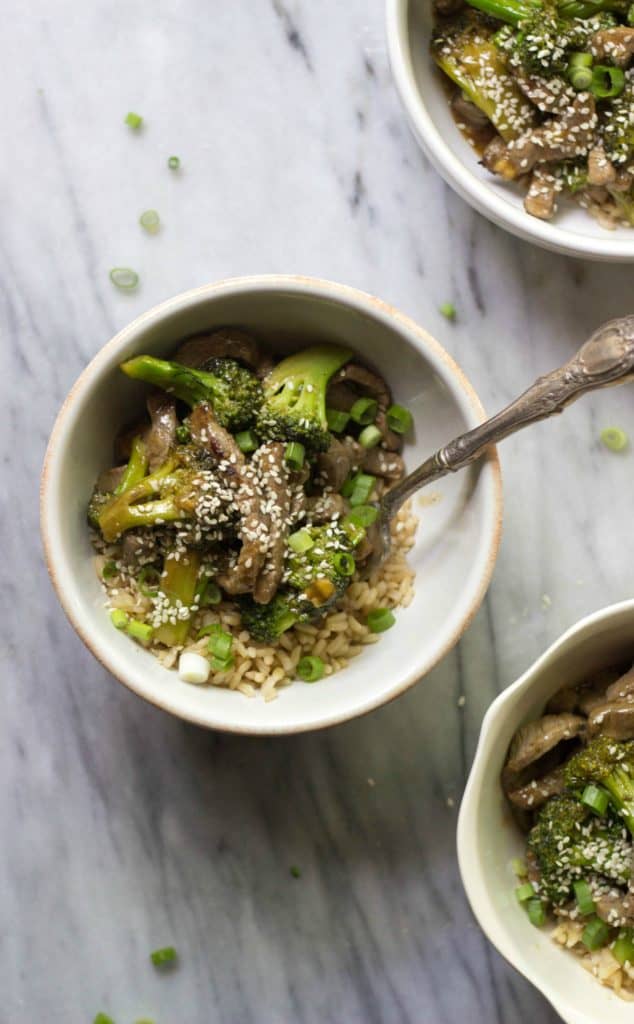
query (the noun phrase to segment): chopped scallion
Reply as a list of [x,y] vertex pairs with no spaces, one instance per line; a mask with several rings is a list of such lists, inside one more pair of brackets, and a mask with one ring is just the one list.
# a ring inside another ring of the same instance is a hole
[[221,659],[216,657],[212,657],[210,663],[214,672],[223,673],[230,671],[234,664],[234,659],[232,654],[227,659]]
[[116,629],[122,630],[128,625],[128,615],[121,609],[114,609],[110,615],[111,622]]
[[197,602],[200,607],[209,607],[217,605],[222,601],[222,594],[220,588],[213,580],[206,579],[200,587],[197,597]]
[[160,218],[158,213],[155,209],[150,209],[145,211],[140,215],[139,220],[140,225],[150,234],[156,234],[160,228]]
[[96,1015],[94,1019],[93,1024],[115,1024],[112,1018],[106,1014],[100,1012]]
[[349,522],[362,527],[366,528],[372,525],[376,520],[378,516],[378,509],[372,505],[359,505],[350,511],[342,522],[344,526]]
[[389,428],[396,433],[401,434],[405,434],[411,430],[413,423],[413,418],[412,413],[402,405],[394,404],[387,410],[387,424]]
[[255,436],[251,430],[247,430],[236,433],[235,438],[236,442],[241,451],[246,454],[253,452],[258,448],[258,442]]
[[593,72],[590,67],[582,66],[570,66],[568,70],[568,78],[574,90],[578,92],[586,91],[592,86],[593,80]]
[[160,588],[160,584],[161,578],[160,573],[154,566],[144,566],[141,570],[137,579],[138,588],[143,595],[150,598],[156,596]]
[[169,157],[167,162],[170,169],[175,171],[180,168],[180,158],[174,155]]
[[366,537],[366,531],[364,527],[359,525],[351,520],[350,516],[347,516],[340,522],[347,535],[352,545],[355,547]]
[[126,627],[126,631],[132,638],[136,640],[144,646],[148,646],[152,639],[154,631],[150,625],[131,618]]
[[376,478],[368,474],[358,473],[354,478],[352,490],[349,499],[352,508],[367,504],[369,500],[376,482]]
[[344,576],[351,576],[354,574],[356,567],[355,561],[352,555],[347,552],[337,552],[333,559],[334,564],[339,573],[340,573]]
[[574,882],[573,887],[575,893],[575,897],[579,911],[582,916],[588,916],[595,913],[595,904],[593,898],[592,891],[587,881],[583,880]]
[[108,579],[112,578],[118,574],[118,570],[115,561],[110,560],[104,564],[101,574],[103,579]]
[[367,618],[367,625],[372,633],[378,633],[386,631],[394,625],[396,620],[392,611],[387,608],[376,608],[369,612]]
[[591,68],[593,63],[593,57],[591,53],[587,52],[572,52],[569,57],[569,67],[586,67]]
[[363,426],[370,424],[374,421],[378,409],[378,405],[377,401],[368,397],[364,397],[356,400],[350,411],[350,417],[357,423]]
[[153,951],[150,955],[150,959],[155,966],[160,966],[174,962],[177,956],[175,948],[173,946],[169,946]]
[[337,409],[327,408],[326,412],[326,416],[329,429],[335,433],[342,433],[345,429],[349,421],[350,417],[348,413]]
[[304,445],[298,442],[291,442],[286,446],[285,455],[285,460],[292,470],[297,470],[301,469],[304,463],[305,455],[305,450]]
[[529,919],[532,924],[537,927],[540,927],[544,925],[546,921],[546,912],[543,904],[541,900],[537,898],[533,898],[527,902],[526,906]]
[[208,645],[208,649],[213,658],[221,662],[226,662],[230,659],[233,643],[233,636],[219,627],[210,634],[210,639]]
[[623,429],[616,427],[608,427],[601,431],[600,438],[605,447],[614,452],[621,452],[627,447],[628,441],[628,437]]
[[599,816],[603,816],[606,812],[610,801],[609,793],[605,790],[593,784],[589,784],[585,788],[581,798],[581,802]]
[[603,947],[607,944],[610,936],[610,930],[607,924],[598,917],[593,917],[587,924],[582,934],[581,940],[588,950],[594,951]]
[[298,678],[306,682],[310,683],[318,681],[323,677],[325,668],[323,660],[317,656],[304,656],[299,661],[297,667],[297,674]]
[[524,903],[534,898],[536,894],[533,886],[530,882],[526,882],[515,889],[515,894],[519,903]]
[[628,928],[620,931],[611,951],[615,959],[622,965],[628,963],[634,967],[634,929]]
[[298,866],[292,865],[289,870],[291,875],[291,876],[297,879],[301,877],[301,872]]
[[382,438],[381,431],[377,428],[375,424],[370,424],[361,431],[358,438],[359,443],[366,449],[370,449],[377,446]]
[[134,290],[137,286],[139,282],[139,276],[132,268],[116,267],[110,270],[109,275],[110,279],[115,286],[121,290],[128,291]]
[[442,304],[439,308],[439,312],[446,318],[450,320],[455,320],[457,314],[455,306],[451,303],[447,302]]
[[595,97],[599,99],[613,98],[619,96],[622,92],[625,86],[625,73],[622,68],[610,65],[595,65],[592,71],[590,90]]
[[123,122],[133,129],[137,130],[140,129],[143,123],[143,117],[134,112],[128,112]]
[[314,546],[314,541],[311,536],[309,531],[305,529],[302,529],[289,536],[288,541],[289,547],[295,552],[299,554],[305,553]]

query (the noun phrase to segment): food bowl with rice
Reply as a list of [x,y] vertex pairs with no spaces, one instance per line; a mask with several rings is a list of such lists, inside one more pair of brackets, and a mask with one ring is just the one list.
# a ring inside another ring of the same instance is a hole
[[347,287],[303,278],[263,277],[232,280],[181,295],[139,318],[104,347],[77,381],[60,413],[49,444],[42,480],[42,531],[50,574],[63,606],[80,637],[115,676],[140,695],[172,713],[210,727],[249,733],[293,732],[344,721],[392,699],[423,675],[453,646],[476,611],[489,582],[499,542],[501,507],[499,470],[495,453],[462,479],[454,478],[404,507],[394,524],[392,553],[380,567],[369,570],[375,499],[445,439],[483,420],[481,405],[462,373],[440,346],[413,322],[379,301]]
[[631,1020],[634,997],[634,904],[632,874],[634,830],[634,601],[629,600],[594,613],[573,626],[513,685],[498,697],[485,716],[476,755],[461,807],[458,828],[458,855],[464,887],[478,922],[497,949],[546,996],[567,1024],[624,1023]]

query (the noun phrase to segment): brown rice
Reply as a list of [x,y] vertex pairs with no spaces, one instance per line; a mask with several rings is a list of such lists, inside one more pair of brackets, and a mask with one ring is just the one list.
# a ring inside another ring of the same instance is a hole
[[615,958],[608,946],[591,953],[581,942],[585,924],[576,920],[562,919],[554,929],[551,937],[555,942],[569,950],[580,960],[581,966],[595,977],[601,984],[614,990],[616,994],[626,1001],[634,1001],[634,967],[627,964],[622,966]]

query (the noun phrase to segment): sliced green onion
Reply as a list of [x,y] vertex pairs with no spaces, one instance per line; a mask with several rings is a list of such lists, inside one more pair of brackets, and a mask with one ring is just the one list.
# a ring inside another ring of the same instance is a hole
[[177,427],[176,432],[176,437],[179,443],[184,444],[188,444],[191,440],[191,433],[189,429],[185,424],[182,424]]
[[378,516],[378,509],[372,505],[359,505],[350,511],[346,517],[342,521],[344,526],[349,523],[366,528],[372,525],[376,520]]
[[356,547],[366,537],[366,531],[364,527],[357,524],[351,520],[349,516],[346,516],[341,522],[341,524],[346,533],[348,538],[353,546]]
[[368,397],[364,397],[356,400],[350,411],[350,417],[357,423],[364,426],[370,424],[374,421],[378,409],[378,405],[377,401]]
[[342,496],[348,498],[351,496],[354,489],[354,482],[356,478],[356,474],[351,473],[345,481],[341,487],[340,492]]
[[132,638],[136,640],[144,646],[148,646],[152,639],[154,631],[151,626],[138,620],[131,619],[126,626],[126,631]]
[[234,664],[234,659],[232,654],[227,659],[221,659],[216,657],[212,657],[210,663],[214,672],[224,673],[230,671]]
[[634,929],[629,928],[621,931],[618,936],[613,946],[611,951],[616,960],[622,965],[628,963],[634,967]]
[[304,463],[305,455],[305,450],[304,445],[298,442],[291,442],[286,446],[285,455],[285,460],[290,467],[295,470],[301,469]]
[[109,275],[110,279],[115,286],[121,290],[129,291],[135,289],[139,282],[139,276],[135,271],[129,268],[120,267],[116,267],[110,270]]
[[523,878],[527,876],[527,867],[524,861],[518,858],[514,858],[511,862],[511,867],[515,875],[519,878]]
[[593,72],[590,67],[582,66],[571,66],[568,70],[568,78],[573,88],[578,92],[586,91],[591,88],[593,81]]
[[582,935],[581,940],[588,950],[594,951],[605,946],[609,940],[610,934],[610,930],[607,924],[598,917],[595,917],[587,923]]
[[124,123],[133,129],[137,130],[140,129],[143,123],[143,117],[134,112],[129,112],[124,119]]
[[167,163],[169,168],[175,171],[180,168],[180,158],[174,155],[169,157]]
[[255,451],[258,447],[258,442],[255,436],[251,430],[247,430],[236,433],[235,438],[236,442],[241,451],[246,454]]
[[297,675],[299,679],[310,683],[318,681],[323,677],[325,668],[323,660],[317,656],[304,656],[299,661],[297,667]]
[[100,1012],[96,1015],[94,1019],[93,1024],[115,1024],[112,1018],[106,1014]]
[[176,950],[172,945],[167,947],[161,948],[154,951],[150,954],[150,959],[155,966],[162,966],[162,965],[174,962],[176,958]]
[[222,593],[220,587],[212,580],[208,579],[205,584],[199,596],[198,602],[200,607],[211,607],[220,604],[222,600]]
[[233,636],[218,627],[218,629],[210,634],[210,638],[208,648],[211,655],[219,661],[224,662],[228,661],[231,655],[233,640]]
[[519,903],[524,903],[534,898],[536,894],[533,885],[529,882],[527,882],[515,889],[515,894]]
[[396,433],[401,434],[405,434],[411,430],[413,423],[413,418],[412,413],[402,405],[394,404],[387,410],[387,424],[390,429]]
[[289,870],[292,877],[296,878],[300,878],[301,876],[301,872],[298,866],[292,865]]
[[632,3],[628,9],[626,19],[628,25],[634,28],[634,3]]
[[150,234],[156,234],[160,228],[160,218],[158,213],[155,209],[150,209],[145,211],[140,215],[139,220],[140,225]]
[[439,312],[446,318],[450,320],[455,320],[457,314],[455,306],[451,303],[447,302],[442,304],[439,308]]
[[115,562],[111,560],[104,564],[101,574],[103,579],[108,579],[112,578],[118,574],[118,570]]
[[533,898],[527,902],[526,906],[529,919],[531,923],[536,927],[540,927],[544,925],[546,921],[546,912],[543,904],[541,900],[537,898]]
[[354,573],[356,568],[356,564],[353,556],[347,552],[337,552],[333,559],[335,567],[343,576],[352,576]]
[[299,554],[305,553],[314,546],[314,541],[309,531],[305,529],[301,529],[295,533],[290,535],[288,539],[289,547],[295,552]]
[[154,566],[144,566],[141,570],[137,579],[138,588],[143,595],[150,598],[156,596],[160,588],[161,574]]
[[327,408],[326,415],[328,426],[331,431],[335,433],[341,433],[345,430],[350,418],[349,414],[343,411],[331,408]]
[[595,65],[592,71],[592,83],[590,89],[594,96],[599,99],[612,98],[619,96],[623,91],[625,84],[625,74],[622,68],[606,65]]
[[121,609],[114,609],[110,615],[111,622],[116,629],[122,630],[128,625],[128,615]]
[[381,431],[374,424],[370,424],[361,431],[358,438],[359,443],[366,449],[370,449],[377,446],[376,445],[381,441],[382,437]]
[[593,784],[589,784],[584,790],[580,802],[590,809],[599,816],[603,816],[606,812],[610,801],[610,797],[607,791]]
[[359,473],[355,476],[352,490],[349,499],[352,508],[367,504],[369,500],[376,482],[376,478],[368,474]]
[[587,52],[572,52],[569,57],[569,68],[576,67],[586,67],[591,68],[593,63],[593,57],[591,53]]
[[628,435],[621,428],[615,427],[608,427],[601,431],[600,438],[605,447],[614,452],[621,452],[627,447],[628,441]]
[[582,916],[588,916],[595,913],[595,905],[592,894],[592,891],[587,881],[583,880],[579,880],[572,885],[575,893],[575,897],[579,911]]
[[394,625],[396,620],[392,611],[387,608],[376,608],[369,612],[367,618],[367,625],[372,633],[378,633],[386,631]]

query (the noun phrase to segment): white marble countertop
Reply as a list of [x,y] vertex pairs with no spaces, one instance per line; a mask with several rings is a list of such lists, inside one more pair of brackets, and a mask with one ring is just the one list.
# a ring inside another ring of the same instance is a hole
[[[588,611],[632,595],[633,454],[610,455],[596,441],[602,425],[620,424],[634,437],[633,394],[625,389],[598,395],[502,446],[506,499],[505,535],[490,595],[462,643],[426,681],[388,708],[322,734],[272,741],[209,734],[169,718],[122,689],[94,661],[68,626],[46,578],[38,538],[38,476],[48,434],[61,401],[81,368],[115,330],[156,302],[187,288],[229,275],[281,271],[326,277],[359,286],[395,304],[429,328],[462,364],[491,410],[566,356],[602,319],[632,310],[632,268],[577,262],[531,248],[490,225],[445,188],[411,138],[389,77],[380,0],[241,0],[228,4],[181,0],[141,3],[6,0],[3,11],[0,191],[0,252],[4,476],[1,519],[4,734],[0,749],[0,905],[1,1019],[8,1024],[88,1024],[99,1009],[125,1024],[147,1014],[161,1024],[419,1024],[519,1024],[557,1020],[542,998],[496,955],[473,922],[458,879],[453,838],[458,804],[485,708],[562,630]],[[158,976],[147,962],[148,951],[167,942],[178,946],[182,962],[168,977]],[[135,266],[142,278],[137,294],[121,295],[108,282],[110,266]],[[136,219],[147,206],[159,209],[165,226],[158,237],[143,236]],[[135,137],[121,122],[130,108],[145,115],[145,128]],[[454,326],[437,313],[447,299],[459,310]],[[183,159],[180,175],[165,169],[172,152]]]

